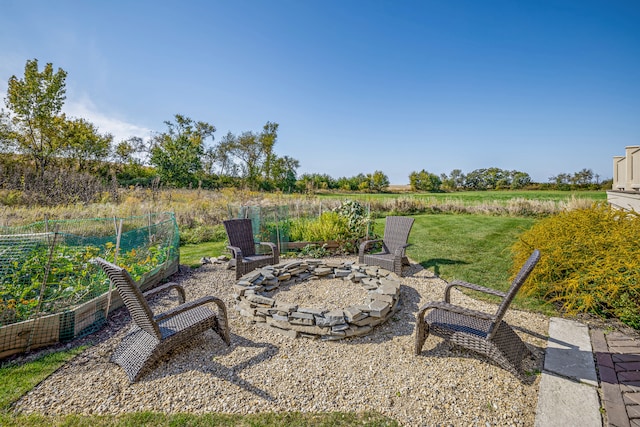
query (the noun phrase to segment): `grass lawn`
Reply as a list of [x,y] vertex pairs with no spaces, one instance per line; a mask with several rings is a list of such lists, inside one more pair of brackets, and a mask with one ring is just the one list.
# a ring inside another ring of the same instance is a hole
[[[409,239],[411,245],[408,249],[408,256],[447,281],[458,279],[505,291],[510,285],[510,273],[512,266],[510,247],[522,232],[528,229],[537,221],[533,218],[478,215],[425,214],[414,216],[415,221]],[[200,257],[216,257],[226,252],[226,242],[209,242],[201,244],[181,246],[180,251],[181,263],[195,268],[200,266]],[[552,307],[539,300],[517,296],[513,306],[553,314]],[[384,217],[375,221],[374,231],[382,237],[384,230]],[[485,298],[484,294],[475,296]]]
[[216,257],[221,255],[226,252],[227,242],[207,242],[205,243],[184,245],[180,247],[180,263],[187,265],[193,268],[197,268],[201,265],[200,260],[203,257]]
[[39,426],[72,427],[137,427],[141,426],[168,427],[187,426],[192,427],[219,426],[238,427],[323,426],[329,427],[358,426],[400,426],[396,421],[387,417],[374,413],[357,414],[336,412],[332,413],[272,413],[247,415],[213,414],[194,415],[185,413],[179,414],[165,414],[145,412],[112,416],[83,416],[75,415],[52,417],[47,417],[39,415],[23,416],[14,416],[6,414],[0,414],[0,424],[4,427],[34,427]]
[[[473,215],[417,215],[409,239],[410,246],[407,250],[409,257],[447,281],[458,279],[500,290],[506,290],[510,285],[510,274],[512,263],[510,248],[521,233],[531,227],[536,220],[531,218]],[[551,306],[533,298],[528,298],[518,295],[513,304],[517,307],[551,314],[553,310]],[[380,236],[384,233],[384,218],[376,220],[374,229]]]
[[10,364],[0,367],[0,395],[0,413],[7,411],[10,405],[21,396],[47,377],[67,361],[85,349],[81,347],[73,349],[73,350],[49,354],[31,362],[19,365],[17,364]]
[[594,201],[605,201],[607,197],[605,190],[593,191],[568,191],[534,190],[501,190],[499,191],[466,191],[446,193],[378,193],[374,194],[352,193],[319,193],[318,196],[322,198],[330,198],[364,200],[380,200],[398,198],[407,198],[432,199],[437,201],[458,200],[471,204],[487,203],[495,201],[505,203],[510,200],[515,198],[531,200],[548,201],[565,201],[569,200],[573,197],[578,198],[590,199]]

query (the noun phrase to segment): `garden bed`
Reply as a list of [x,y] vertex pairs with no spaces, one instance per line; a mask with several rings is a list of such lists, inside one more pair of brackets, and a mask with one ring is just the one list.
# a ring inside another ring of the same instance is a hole
[[[0,359],[19,353],[29,351],[67,341],[73,338],[96,331],[104,325],[108,313],[106,313],[107,307],[110,313],[124,305],[115,288],[110,293],[106,292],[99,296],[66,311],[36,318],[0,327]],[[151,274],[142,278],[139,283],[140,288],[143,292],[152,288],[166,278],[176,273],[179,267],[179,258],[167,262]],[[109,297],[111,293],[111,300],[109,305]]]
[[93,332],[102,327],[109,313],[122,305],[104,272],[89,261],[93,258],[99,256],[126,268],[143,291],[150,288],[178,270],[179,262],[178,244],[179,238],[175,217],[169,212],[140,217],[55,221],[46,221],[22,227],[4,228],[0,230],[0,358],[69,340]]

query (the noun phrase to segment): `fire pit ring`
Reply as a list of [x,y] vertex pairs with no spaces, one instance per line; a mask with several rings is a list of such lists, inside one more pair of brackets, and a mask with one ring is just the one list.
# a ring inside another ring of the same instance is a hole
[[[401,278],[394,273],[376,266],[319,259],[290,261],[271,266],[265,266],[241,277],[234,287],[237,310],[250,322],[293,338],[302,337],[327,340],[337,340],[367,334],[376,326],[388,320],[396,310],[399,301]],[[358,283],[369,292],[363,303],[340,309],[305,308],[295,304],[279,302],[266,294],[274,291],[282,285],[318,279],[336,279]]]

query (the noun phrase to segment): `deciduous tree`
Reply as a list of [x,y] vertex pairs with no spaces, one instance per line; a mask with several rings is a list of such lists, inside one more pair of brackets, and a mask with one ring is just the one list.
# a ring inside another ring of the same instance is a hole
[[370,177],[370,184],[371,182],[370,188],[372,191],[381,192],[387,190],[390,184],[390,182],[386,174],[381,171],[375,171]]
[[78,172],[89,172],[88,165],[90,162],[105,161],[109,154],[113,137],[111,134],[100,134],[96,126],[84,119],[80,118],[63,120],[61,134],[62,138],[61,149],[63,156],[70,160]]
[[8,111],[2,111],[0,115],[2,142],[17,152],[29,156],[33,161],[38,177],[42,177],[46,168],[54,157],[60,154],[62,145],[61,130],[61,111],[65,98],[65,81],[67,74],[61,67],[55,72],[51,63],[47,63],[41,72],[38,68],[38,59],[33,59],[26,62],[23,78],[19,78],[14,75],[9,79],[5,105]]
[[423,169],[419,172],[413,172],[409,175],[410,183],[412,190],[417,191],[424,191],[435,192],[439,191],[442,183],[441,179],[435,174],[427,171]]
[[204,140],[212,136],[216,130],[214,126],[205,122],[195,122],[190,118],[177,114],[175,114],[175,123],[164,121],[168,128],[167,132],[161,133],[153,138],[149,162],[156,167],[159,177],[169,186],[184,187],[197,182],[197,174],[202,172],[202,157],[205,151]]

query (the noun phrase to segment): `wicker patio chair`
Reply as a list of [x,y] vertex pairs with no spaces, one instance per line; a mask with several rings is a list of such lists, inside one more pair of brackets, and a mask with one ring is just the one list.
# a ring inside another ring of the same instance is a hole
[[[185,291],[179,284],[171,282],[155,288],[143,294],[125,269],[99,258],[94,258],[93,262],[101,267],[115,286],[133,320],[133,325],[111,356],[111,361],[121,366],[127,374],[131,383],[136,381],[161,358],[169,351],[183,344],[194,336],[211,328],[223,339],[226,344],[230,345],[229,327],[226,307],[221,299],[211,296],[204,297],[185,303]],[[154,316],[145,298],[172,288],[178,292],[180,305],[174,308]],[[205,305],[211,302],[217,306],[217,313]]]
[[[448,340],[454,344],[481,354],[495,361],[502,367],[518,377],[523,378],[522,361],[532,354],[522,340],[506,322],[502,320],[510,304],[518,291],[537,263],[540,257],[540,252],[536,249],[522,267],[514,279],[510,288],[506,293],[461,281],[453,281],[445,288],[444,302],[431,302],[421,307],[417,313],[416,330],[415,355],[419,355],[426,339],[430,333]],[[503,299],[494,315],[450,304],[450,293],[451,289],[458,286],[499,296]]]
[[[371,240],[364,241],[360,244],[359,251],[359,262],[369,265],[375,265],[394,272],[401,277],[403,265],[409,265],[409,261],[405,254],[406,247],[409,246],[408,239],[414,220],[413,218],[400,216],[387,216],[385,222],[384,236],[383,239]],[[366,251],[375,243],[382,242],[382,248],[380,252],[376,253],[367,253]]]
[[236,271],[236,279],[257,268],[267,265],[274,265],[279,263],[279,251],[276,245],[270,242],[259,242],[259,245],[268,247],[270,252],[266,254],[260,254],[256,252],[256,244],[254,237],[250,219],[233,219],[231,220],[223,221],[230,245],[226,247],[231,251]]

